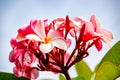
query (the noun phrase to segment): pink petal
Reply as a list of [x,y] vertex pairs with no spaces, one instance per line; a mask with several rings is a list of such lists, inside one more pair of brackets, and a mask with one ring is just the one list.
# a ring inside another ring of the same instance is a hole
[[21,41],[26,40],[25,36],[18,34],[16,38],[17,42]]
[[56,39],[52,42],[55,47],[65,50],[67,49],[67,45],[65,40],[61,38],[58,38]]
[[99,29],[101,26],[99,20],[94,16],[96,15],[92,15],[90,19],[90,20],[92,23],[94,27],[94,28],[96,32],[98,28]]
[[9,55],[9,60],[10,62],[14,62],[15,60],[14,55],[14,51],[12,50]]
[[38,20],[36,26],[35,24],[35,29],[34,29],[36,33],[41,37],[39,38],[42,38],[46,37],[45,33],[45,29],[44,22],[40,20]]
[[62,37],[63,35],[63,33],[55,30],[50,30],[48,33],[47,37],[49,37],[53,39],[56,38]]
[[17,77],[21,77],[22,75],[20,71],[19,73],[19,71],[15,66],[13,69],[14,76],[15,74]]
[[99,33],[104,34],[103,39],[105,36],[107,40],[110,41],[113,39],[113,36],[111,32],[107,30],[103,29],[102,28],[99,32]]
[[10,41],[11,47],[14,48],[15,47],[17,43],[16,38],[12,38]]
[[39,73],[37,69],[35,68],[31,68],[30,71],[27,72],[27,77],[29,78],[36,79],[39,75]]
[[26,52],[22,49],[15,49],[14,52],[14,56],[13,54],[14,59],[16,59],[21,55],[25,53]]
[[39,47],[40,51],[44,53],[48,53],[48,52],[52,51],[53,47],[54,48],[53,44],[41,44]]
[[85,33],[89,33],[94,31],[94,27],[93,27],[92,23],[91,23],[87,21],[84,22],[85,26]]

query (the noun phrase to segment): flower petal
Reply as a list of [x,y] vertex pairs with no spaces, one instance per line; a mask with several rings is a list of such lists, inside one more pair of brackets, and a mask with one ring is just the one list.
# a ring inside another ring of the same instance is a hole
[[37,23],[35,27],[35,32],[41,37],[39,38],[43,38],[46,37],[45,33],[45,29],[44,22],[40,20],[38,21],[37,22]]
[[24,37],[28,38],[26,39],[34,40],[41,41],[41,40],[37,35],[33,34],[30,34]]
[[34,68],[27,69],[30,71],[26,72],[28,78],[36,79],[39,75],[39,73],[37,69],[35,68]]
[[20,73],[19,71],[16,66],[15,68],[14,66],[13,71],[14,75],[18,76],[16,77],[21,77],[22,75],[21,71]]
[[59,38],[63,36],[63,35],[62,31],[61,34],[59,31],[53,30],[51,30],[49,31],[47,36],[53,39],[55,38]]
[[40,51],[44,53],[48,53],[48,52],[52,51],[53,47],[54,48],[53,44],[41,44],[39,47]]
[[65,40],[60,38],[55,39],[53,42],[52,42],[55,47],[65,50],[67,49],[67,45]]
[[106,37],[108,41],[111,41],[113,38],[113,36],[111,32],[107,30],[103,29],[102,29],[98,32],[105,35],[102,37]]
[[12,50],[9,55],[9,60],[10,62],[14,62],[15,60],[14,55],[14,51]]
[[102,42],[100,40],[96,42],[95,45],[95,46],[99,52],[102,48]]
[[99,20],[94,16],[96,15],[92,15],[90,19],[90,23],[91,21],[93,25],[96,32],[99,28],[100,29],[101,26]]

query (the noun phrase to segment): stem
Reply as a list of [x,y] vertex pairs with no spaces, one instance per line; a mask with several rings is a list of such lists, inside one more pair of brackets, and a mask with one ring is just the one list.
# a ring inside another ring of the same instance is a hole
[[67,80],[71,80],[70,75],[69,76],[68,71],[65,70],[63,73]]
[[75,53],[77,49],[76,46],[69,58],[66,64],[67,67],[69,63]]

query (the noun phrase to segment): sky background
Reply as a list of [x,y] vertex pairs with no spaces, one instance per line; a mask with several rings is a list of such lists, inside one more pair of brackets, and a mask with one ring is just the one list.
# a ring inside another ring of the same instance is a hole
[[[111,45],[113,45],[118,41],[120,40],[120,0],[0,0],[0,71],[7,72],[12,72],[12,67],[15,66],[11,63],[10,63],[8,59],[10,50],[11,50],[10,44],[10,40],[16,33],[17,35],[17,29],[23,25],[24,24],[29,24],[30,20],[33,19],[47,19],[50,21],[56,18],[61,17],[65,17],[67,14],[72,19],[75,17],[81,16],[89,20],[90,16],[94,14],[98,17],[101,23],[102,27],[102,28],[106,29],[112,32],[114,37],[114,38],[111,43]],[[109,49],[106,45],[104,47],[103,45],[103,50],[99,52],[98,52],[94,49],[89,50],[90,56],[83,60],[85,60],[92,70],[94,70],[94,67],[98,64],[100,60],[105,54]],[[40,78],[44,78],[44,77],[48,76],[48,78],[57,79],[57,77],[58,75],[51,74],[53,73],[40,72]],[[70,71],[72,77],[75,77],[76,75],[73,68]]]

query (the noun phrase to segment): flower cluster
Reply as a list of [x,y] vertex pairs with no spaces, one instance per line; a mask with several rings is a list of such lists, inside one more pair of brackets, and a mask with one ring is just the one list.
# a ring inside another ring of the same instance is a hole
[[[88,50],[90,47],[95,46],[98,51],[100,51],[102,48],[102,42],[109,44],[108,42],[112,40],[112,33],[104,29],[102,29],[100,24],[98,20],[95,16],[96,15],[92,15],[89,21],[85,20],[84,18],[78,17],[77,17],[72,20],[71,21],[67,15],[66,18],[59,18],[55,19],[50,23],[48,25],[47,19],[45,20],[31,20],[29,25],[23,25],[20,29],[19,27],[17,36],[11,39],[11,44],[12,50],[10,53],[9,60],[15,64],[15,66],[13,69],[14,74],[19,77],[23,76],[29,78],[35,79],[39,76],[39,72],[37,71],[51,71],[55,73],[62,73],[66,75],[66,73],[69,69],[71,66],[80,61],[84,58],[89,55]],[[74,45],[70,53],[68,53],[69,46],[70,48],[72,43]]]

